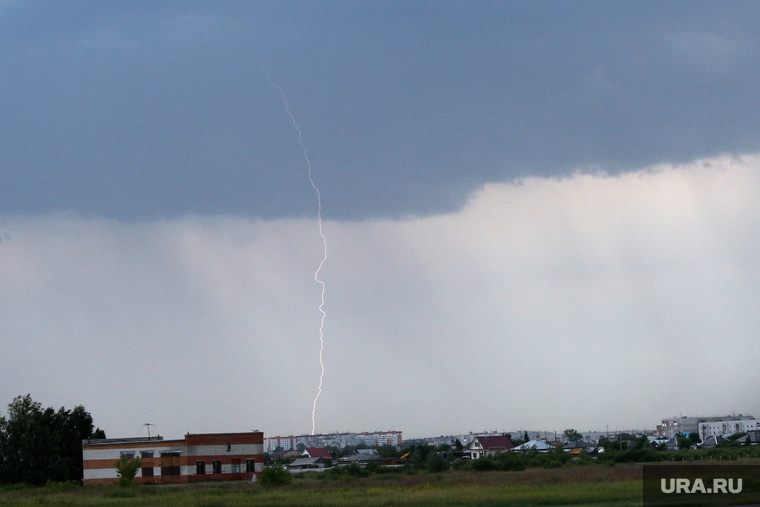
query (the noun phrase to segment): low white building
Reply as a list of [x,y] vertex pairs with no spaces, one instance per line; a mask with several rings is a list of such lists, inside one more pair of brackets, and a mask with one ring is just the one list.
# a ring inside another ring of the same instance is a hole
[[113,483],[118,481],[116,463],[121,457],[140,460],[141,464],[134,481],[141,484],[160,484],[205,481],[251,480],[254,475],[260,478],[263,471],[263,432],[247,432],[240,433],[188,434],[182,440],[165,440],[161,437],[135,438],[87,439],[82,442],[84,485]]
[[753,418],[748,420],[744,415],[742,418],[733,418],[716,421],[702,422],[698,423],[698,432],[701,439],[704,443],[709,437],[718,436],[727,437],[737,433],[746,433],[760,429],[758,421]]

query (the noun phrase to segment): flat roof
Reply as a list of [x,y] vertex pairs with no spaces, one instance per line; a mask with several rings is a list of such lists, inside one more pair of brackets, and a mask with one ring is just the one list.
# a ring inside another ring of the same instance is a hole
[[163,436],[156,436],[154,437],[135,437],[117,438],[95,439],[83,439],[82,442],[84,444],[93,445],[106,444],[129,443],[158,442],[163,441]]

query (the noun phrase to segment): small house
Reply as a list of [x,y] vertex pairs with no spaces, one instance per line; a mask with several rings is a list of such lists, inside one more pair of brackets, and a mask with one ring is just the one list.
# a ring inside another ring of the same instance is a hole
[[468,449],[471,459],[478,459],[482,457],[492,456],[512,449],[515,447],[508,435],[504,435],[500,436],[476,436]]

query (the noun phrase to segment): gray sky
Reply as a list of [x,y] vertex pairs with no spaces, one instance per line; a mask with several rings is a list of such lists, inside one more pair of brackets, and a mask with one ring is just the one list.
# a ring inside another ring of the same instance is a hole
[[144,421],[170,437],[193,431],[263,430],[266,434],[308,433],[318,378],[319,285],[312,278],[322,255],[316,220],[316,201],[293,123],[264,72],[285,91],[321,192],[329,256],[322,275],[326,284],[325,381],[317,412],[317,431],[402,429],[408,437],[484,429],[650,427],[671,414],[760,413],[757,382],[758,270],[760,159],[758,3],[437,2],[327,3],[44,2],[0,1],[0,400],[29,392],[46,406],[83,404],[111,437],[141,434]]

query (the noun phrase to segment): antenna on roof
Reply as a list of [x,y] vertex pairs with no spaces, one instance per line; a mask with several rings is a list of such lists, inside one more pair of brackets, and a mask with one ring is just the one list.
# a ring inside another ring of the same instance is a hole
[[150,431],[150,426],[154,425],[151,423],[146,423],[143,425],[147,427],[148,435],[149,440],[151,438]]

